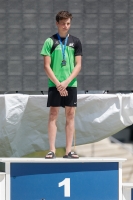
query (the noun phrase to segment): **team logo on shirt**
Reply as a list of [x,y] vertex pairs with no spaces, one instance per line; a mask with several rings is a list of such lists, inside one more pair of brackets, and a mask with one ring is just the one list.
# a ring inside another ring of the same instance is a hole
[[74,47],[74,43],[69,43],[70,48],[71,47]]
[[59,41],[57,40],[56,39],[55,44],[59,44]]

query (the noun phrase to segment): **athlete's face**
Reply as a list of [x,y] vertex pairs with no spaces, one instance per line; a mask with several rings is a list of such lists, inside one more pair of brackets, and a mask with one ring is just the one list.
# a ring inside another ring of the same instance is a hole
[[70,28],[71,24],[71,19],[69,18],[70,19],[65,19],[61,20],[58,22],[56,22],[56,23],[59,33],[63,33],[64,34],[68,32]]

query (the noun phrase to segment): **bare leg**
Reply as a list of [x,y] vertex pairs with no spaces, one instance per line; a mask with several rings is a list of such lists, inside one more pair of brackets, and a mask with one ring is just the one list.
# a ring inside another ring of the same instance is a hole
[[[74,120],[75,116],[75,107],[65,107],[66,121],[66,155],[68,155],[68,154],[71,150],[73,139],[73,137],[75,129],[75,124]],[[76,154],[75,157],[78,157]]]
[[[58,115],[59,109],[59,107],[50,107],[49,117],[48,126],[48,133],[49,141],[50,151],[54,152],[55,154],[55,144],[56,134],[57,128],[56,123]],[[48,156],[47,154],[47,157],[51,157],[50,155]]]

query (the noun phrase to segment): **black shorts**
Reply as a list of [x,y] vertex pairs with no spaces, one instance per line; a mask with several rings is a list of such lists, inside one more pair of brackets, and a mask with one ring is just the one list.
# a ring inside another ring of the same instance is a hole
[[63,107],[67,106],[72,107],[77,107],[77,87],[67,87],[66,89],[68,92],[68,96],[60,96],[60,94],[56,87],[50,87],[48,91],[48,94],[47,107],[53,106],[51,107]]

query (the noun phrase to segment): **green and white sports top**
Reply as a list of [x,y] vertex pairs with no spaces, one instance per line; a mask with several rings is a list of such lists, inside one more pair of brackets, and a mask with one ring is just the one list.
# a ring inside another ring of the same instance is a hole
[[[73,70],[75,66],[75,56],[79,56],[80,54],[82,57],[82,47],[81,43],[79,39],[71,35],[69,35],[67,42],[65,51],[65,55],[66,65],[64,66],[61,65],[63,58],[62,51],[60,43],[58,39],[57,34],[56,34],[52,36],[45,41],[41,51],[41,55],[46,55],[51,57],[51,64],[50,66],[56,77],[59,81],[60,82],[64,81],[65,80],[69,77]],[[77,78],[75,78],[69,83],[68,87],[77,87]],[[49,78],[48,83],[48,87],[55,87],[55,85]],[[65,39],[66,38],[61,38],[62,43],[64,46]]]

